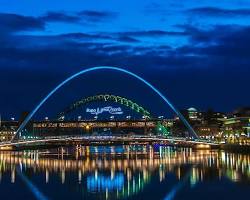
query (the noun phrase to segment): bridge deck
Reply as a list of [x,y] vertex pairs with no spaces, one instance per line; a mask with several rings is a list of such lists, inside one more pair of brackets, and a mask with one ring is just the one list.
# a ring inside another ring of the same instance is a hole
[[153,136],[137,135],[131,136],[127,135],[105,136],[98,136],[89,135],[85,136],[68,136],[52,137],[48,137],[40,139],[21,140],[14,142],[0,143],[0,148],[3,149],[9,147],[15,147],[34,146],[38,146],[42,145],[44,146],[54,144],[54,145],[75,144],[79,143],[80,144],[108,144],[117,143],[121,144],[126,143],[147,143],[151,144],[153,143],[174,145],[193,146],[198,145],[202,145],[199,147],[202,147],[206,148],[213,146],[218,146],[219,144],[206,141],[198,140],[188,140],[184,138],[170,137],[161,137]]

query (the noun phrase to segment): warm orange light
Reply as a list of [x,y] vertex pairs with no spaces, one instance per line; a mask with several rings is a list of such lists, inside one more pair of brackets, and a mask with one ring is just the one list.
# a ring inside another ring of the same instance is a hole
[[194,147],[197,149],[209,149],[212,147],[208,144],[198,144]]

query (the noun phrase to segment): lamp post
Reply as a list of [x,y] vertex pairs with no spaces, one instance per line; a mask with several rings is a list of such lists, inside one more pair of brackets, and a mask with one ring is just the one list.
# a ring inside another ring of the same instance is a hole
[[126,116],[126,119],[129,120],[131,119],[131,116]]
[[165,116],[157,116],[159,117],[157,118],[162,120],[164,117]]

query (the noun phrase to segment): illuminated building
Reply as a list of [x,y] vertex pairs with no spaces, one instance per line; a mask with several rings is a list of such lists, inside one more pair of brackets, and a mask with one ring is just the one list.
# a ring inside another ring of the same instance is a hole
[[192,108],[187,109],[188,113],[188,118],[191,120],[197,120],[198,118],[198,112],[196,108],[190,107]]
[[200,125],[195,125],[195,127],[194,127],[196,131],[199,135],[199,136],[203,138],[207,138],[207,139],[216,137],[221,130],[220,125],[218,124],[198,124]]
[[249,142],[250,132],[250,117],[234,117],[232,118],[222,119],[223,123],[223,134],[225,138],[232,142],[241,142],[241,140],[247,139],[248,143]]
[[16,130],[18,126],[18,122],[16,121],[10,120],[12,121],[1,121],[0,126],[0,141],[2,142],[6,141],[10,141],[13,137],[15,134],[15,130]]

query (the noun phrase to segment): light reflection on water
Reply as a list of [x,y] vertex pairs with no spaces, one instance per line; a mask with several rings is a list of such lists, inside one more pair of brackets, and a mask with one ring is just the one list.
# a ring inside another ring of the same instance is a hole
[[[246,155],[207,150],[193,151],[187,148],[177,148],[158,146],[146,146],[86,147],[77,146],[73,148],[60,148],[52,150],[9,152],[0,152],[0,193],[11,199],[16,199],[16,196],[28,196],[29,199],[36,198],[32,191],[28,190],[22,180],[19,173],[26,177],[39,192],[50,199],[128,199],[184,199],[182,192],[187,191],[185,197],[195,199],[195,192],[201,190],[205,193],[209,191],[209,188],[202,188],[202,183],[224,184],[225,180],[231,184],[244,184],[239,188],[244,188],[239,195],[244,195],[245,188],[250,189],[250,156]],[[7,186],[15,191],[15,194],[9,194],[3,189]],[[225,185],[225,191],[221,190],[222,193],[228,190]],[[230,199],[230,195],[226,198]]]

